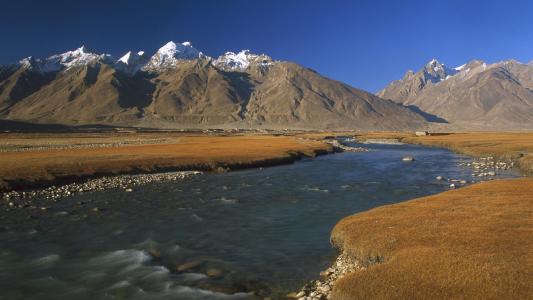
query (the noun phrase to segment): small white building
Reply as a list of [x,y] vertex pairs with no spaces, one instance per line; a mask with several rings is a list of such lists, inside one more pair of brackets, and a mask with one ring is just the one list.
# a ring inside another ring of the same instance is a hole
[[416,131],[415,134],[417,136],[425,136],[429,135],[429,132],[427,131]]

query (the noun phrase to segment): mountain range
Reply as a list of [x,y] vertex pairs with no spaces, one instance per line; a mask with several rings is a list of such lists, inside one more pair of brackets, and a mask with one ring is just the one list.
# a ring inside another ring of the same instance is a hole
[[384,100],[372,94],[325,77],[312,70],[291,62],[274,60],[265,54],[258,55],[246,50],[237,53],[228,52],[217,58],[212,58],[195,49],[190,42],[179,43],[168,42],[150,56],[142,51],[130,51],[117,60],[110,55],[94,53],[85,47],[44,58],[27,57],[16,64],[0,67],[0,119],[38,123],[74,125],[95,124],[168,128],[203,128],[207,127],[270,128],[350,129],[403,129],[424,127],[426,123],[424,116],[390,100]]
[[196,49],[190,42],[177,43],[170,41],[150,55],[143,51],[130,51],[117,59],[108,54],[98,54],[84,47],[45,58],[26,57],[15,64],[0,66],[0,119],[13,124],[20,122],[45,124],[133,126],[156,128],[258,128],[396,130],[428,129],[433,130],[504,130],[533,129],[533,63],[525,64],[512,60],[490,64],[476,60],[452,69],[434,59],[417,72],[408,71],[402,79],[394,81],[375,95],[323,76],[315,71],[291,62],[275,60],[264,54],[255,54],[247,50],[226,53],[213,59]]
[[479,60],[475,60],[455,68],[449,68],[434,59],[417,72],[408,71],[402,79],[393,82],[377,94],[380,98],[390,99],[417,111],[421,111],[431,116],[438,121],[449,124],[448,128],[479,130],[498,130],[533,129],[533,63],[526,64],[513,60],[509,60],[491,64]]

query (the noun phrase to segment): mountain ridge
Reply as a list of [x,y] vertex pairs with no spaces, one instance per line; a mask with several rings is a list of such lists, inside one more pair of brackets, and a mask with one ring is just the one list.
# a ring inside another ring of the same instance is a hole
[[117,60],[107,54],[96,54],[83,47],[44,59],[29,59],[20,61],[15,72],[6,71],[0,82],[0,118],[8,120],[71,125],[90,124],[105,124],[159,127],[222,127],[259,128],[366,129],[387,130],[421,128],[427,125],[423,116],[401,105],[320,75],[312,70],[293,63],[275,60],[264,54],[258,55],[246,50],[238,52],[228,52],[214,59],[195,49],[190,42],[176,43],[170,41],[149,57],[143,52],[129,52]]
[[414,107],[443,119],[454,128],[465,128],[489,130],[494,129],[533,129],[533,64],[524,64],[515,60],[507,60],[491,64],[478,60],[473,60],[455,69],[454,74],[447,74],[434,81],[425,80],[426,66],[410,76],[406,75],[401,79],[392,82],[376,95],[386,99],[390,99],[400,104]]

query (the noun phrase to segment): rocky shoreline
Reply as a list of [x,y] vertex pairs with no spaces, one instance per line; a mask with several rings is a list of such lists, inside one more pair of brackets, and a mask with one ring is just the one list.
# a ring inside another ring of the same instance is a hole
[[473,168],[472,176],[477,177],[497,176],[501,171],[505,171],[509,170],[513,168],[515,164],[512,160],[508,159],[509,160],[500,160],[495,158],[491,156],[482,157],[475,159],[470,163],[463,163],[459,166],[465,166]]
[[353,147],[342,144],[339,140],[335,139],[327,139],[323,141],[328,144],[332,145],[332,146],[336,152],[366,152],[370,151],[369,149],[361,147]]
[[331,295],[335,281],[347,274],[364,269],[365,267],[359,262],[351,258],[342,252],[330,267],[324,271],[320,273],[321,279],[312,281],[305,285],[300,291],[288,294],[287,298],[302,300],[320,300],[331,299]]
[[63,198],[72,196],[76,194],[97,191],[112,189],[122,189],[126,192],[132,192],[134,187],[155,182],[161,182],[181,180],[202,174],[202,172],[196,171],[182,171],[178,172],[170,172],[149,174],[129,175],[123,175],[102,177],[79,183],[74,183],[58,186],[51,186],[47,188],[34,190],[26,192],[24,191],[12,191],[3,193],[0,198],[4,200],[9,208],[14,209],[19,208],[32,207],[35,205],[32,200],[36,198],[44,199],[56,202]]

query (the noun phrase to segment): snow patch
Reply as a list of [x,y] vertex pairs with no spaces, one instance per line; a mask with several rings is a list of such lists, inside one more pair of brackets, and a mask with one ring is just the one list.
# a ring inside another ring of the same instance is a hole
[[237,53],[231,52],[227,52],[216,59],[213,63],[216,66],[225,70],[238,71],[243,71],[252,65],[256,65],[262,68],[266,68],[274,63],[273,62],[272,58],[264,54],[259,55],[251,53],[250,50],[243,50]]
[[145,51],[140,51],[136,53],[129,51],[116,62],[116,68],[130,75],[134,75],[138,71],[145,66],[148,61],[148,56],[144,55]]
[[462,71],[465,67],[467,65],[465,64],[462,65],[455,68],[453,69],[457,71]]

